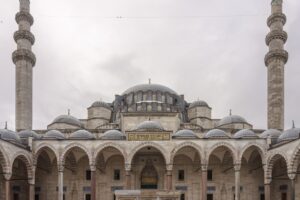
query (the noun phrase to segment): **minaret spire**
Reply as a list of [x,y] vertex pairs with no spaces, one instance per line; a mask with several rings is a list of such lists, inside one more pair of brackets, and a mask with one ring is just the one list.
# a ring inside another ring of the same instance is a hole
[[29,31],[34,21],[32,16],[30,13],[30,0],[19,0],[20,6],[20,11],[17,13],[15,18],[18,25],[19,26],[18,31],[16,31],[14,35],[14,39],[17,44],[17,50],[13,52],[12,57],[13,61],[16,66],[16,104],[16,131],[27,129],[29,130],[32,129],[32,75],[33,67],[36,61],[35,55],[32,53],[31,48],[35,41],[34,35]]
[[286,16],[282,13],[282,8],[283,0],[272,0],[271,4],[272,10],[272,15],[268,18],[267,23],[270,28],[270,33],[266,37],[266,43],[269,47],[269,51],[265,57],[265,65],[267,66],[268,74],[268,128],[273,129],[284,130],[284,67],[288,59],[288,52],[284,50],[284,45],[287,39],[287,33],[283,29],[286,22]]

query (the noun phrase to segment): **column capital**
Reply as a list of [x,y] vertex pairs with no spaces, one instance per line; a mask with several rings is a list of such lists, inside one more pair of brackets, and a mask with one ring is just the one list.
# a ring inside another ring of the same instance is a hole
[[297,174],[294,172],[290,172],[292,173],[288,173],[288,176],[290,180],[295,180]]
[[58,172],[63,172],[64,170],[64,165],[62,164],[58,164]]
[[12,176],[12,173],[4,173],[3,175],[5,180],[7,181],[11,181],[10,180]]
[[35,179],[33,178],[29,179],[28,180],[28,184],[31,185],[35,185]]
[[172,171],[173,169],[173,165],[171,164],[167,164],[166,167],[167,172],[168,171]]
[[90,164],[90,171],[96,171],[96,165],[94,164]]
[[125,163],[125,171],[131,171],[132,167],[132,165],[127,163]]
[[207,171],[208,169],[208,164],[202,164],[201,167],[201,171]]
[[241,164],[240,163],[236,163],[235,165],[234,163],[234,170],[236,171],[240,171],[241,167]]

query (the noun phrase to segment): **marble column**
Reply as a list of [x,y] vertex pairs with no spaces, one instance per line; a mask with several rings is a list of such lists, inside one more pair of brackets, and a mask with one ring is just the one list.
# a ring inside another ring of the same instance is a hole
[[5,173],[3,174],[5,181],[5,200],[11,200],[11,178],[12,174],[10,173]]
[[290,196],[290,200],[295,200],[295,185],[296,173],[290,173],[292,174],[288,174],[289,178],[291,182]]
[[63,181],[64,171],[64,167],[63,165],[59,165],[58,168],[58,200],[63,200],[63,195],[64,193],[63,188]]
[[264,188],[264,190],[265,200],[271,200],[271,190],[270,183],[265,183]]
[[91,200],[96,200],[96,167],[95,165],[91,165],[90,167],[91,173]]
[[29,200],[35,200],[35,184],[33,183],[29,183]]
[[235,200],[240,200],[240,170],[241,166],[240,164],[236,164],[234,167],[235,171]]
[[5,200],[11,200],[11,196],[10,185],[10,180],[5,180]]
[[202,191],[201,189],[202,193],[202,200],[207,200],[207,167],[209,166],[205,165],[202,165],[201,170],[202,168],[201,172],[202,176],[201,174]]
[[171,170],[167,170],[167,190],[170,191],[172,190],[172,171]]
[[131,171],[130,170],[126,170],[125,173],[125,185],[126,183],[125,188],[126,190],[130,190],[131,188]]

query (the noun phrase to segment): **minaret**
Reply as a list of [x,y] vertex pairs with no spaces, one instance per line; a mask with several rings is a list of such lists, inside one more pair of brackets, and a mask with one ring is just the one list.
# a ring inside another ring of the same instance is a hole
[[273,129],[284,130],[284,67],[288,59],[288,52],[284,50],[284,45],[287,39],[287,32],[283,31],[283,27],[286,22],[286,17],[282,11],[282,0],[272,0],[271,6],[272,8],[272,15],[268,18],[267,23],[270,28],[270,33],[266,37],[266,43],[269,47],[269,51],[265,57],[265,65],[267,66],[268,74],[268,128]]
[[32,16],[30,13],[30,0],[19,0],[20,4],[20,11],[17,13],[15,18],[19,28],[14,35],[14,39],[17,44],[17,50],[13,52],[12,57],[13,61],[16,66],[16,100],[15,104],[16,108],[16,129],[17,131],[26,129],[31,130],[32,128],[32,73],[36,60],[35,55],[32,53],[31,48],[35,40],[34,35],[29,31],[34,21]]

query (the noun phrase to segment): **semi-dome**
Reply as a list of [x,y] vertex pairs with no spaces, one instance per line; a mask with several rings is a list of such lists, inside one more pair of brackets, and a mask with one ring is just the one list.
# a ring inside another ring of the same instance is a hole
[[141,91],[143,92],[152,91],[154,92],[159,91],[163,93],[166,92],[177,95],[177,93],[173,90],[163,85],[157,84],[140,84],[135,86],[134,86],[126,90],[122,95],[130,94],[131,93],[135,93]]
[[43,138],[48,139],[56,139],[61,140],[65,139],[65,138],[64,134],[57,130],[51,130],[47,132],[43,137]]
[[258,137],[252,130],[248,129],[244,129],[242,130],[241,130],[235,133],[233,137],[233,138],[237,139],[248,138],[258,138]]
[[210,139],[215,138],[229,138],[229,137],[226,133],[225,131],[218,129],[214,129],[209,131],[205,134],[204,138]]
[[196,139],[198,138],[196,134],[191,130],[187,129],[182,129],[184,130],[180,130],[173,134],[172,138],[175,139]]
[[247,123],[247,121],[242,117],[238,115],[230,115],[228,116],[227,116],[220,120],[218,125],[221,126],[229,124],[240,123]]
[[95,102],[91,105],[92,109],[94,107],[101,107],[109,109],[111,109],[111,108],[108,103],[101,101],[97,101]]
[[63,123],[79,127],[82,127],[83,125],[81,121],[80,123],[80,120],[70,115],[61,115],[54,119],[53,123],[52,121],[52,124],[57,123]]
[[209,104],[208,106],[207,102],[200,100],[199,100],[192,102],[189,106],[189,108],[202,107],[209,107]]
[[20,137],[14,132],[10,130],[6,129],[1,129],[0,132],[0,138],[3,140],[10,142],[19,144],[20,143],[21,143]]
[[35,139],[39,139],[40,137],[37,133],[31,130],[22,130],[24,131],[20,131],[18,134],[21,139],[26,139],[30,137],[34,138]]
[[300,128],[291,128],[293,129],[289,129],[285,131],[279,136],[278,141],[279,142],[288,141],[295,140],[300,138]]
[[163,131],[164,129],[161,124],[157,121],[153,121],[149,120],[150,121],[145,121],[141,123],[137,126],[135,130],[146,131]]
[[95,139],[95,136],[91,133],[89,131],[83,130],[79,130],[75,132],[74,132],[70,135],[69,139],[75,139],[82,140]]
[[124,135],[121,131],[117,130],[108,130],[110,131],[106,131],[101,138],[101,139],[106,140],[125,140],[126,138],[125,133]]
[[281,135],[281,131],[280,131],[276,129],[269,129],[265,131],[260,135],[260,138],[264,138],[265,139],[269,137],[270,136],[272,138],[277,138]]

